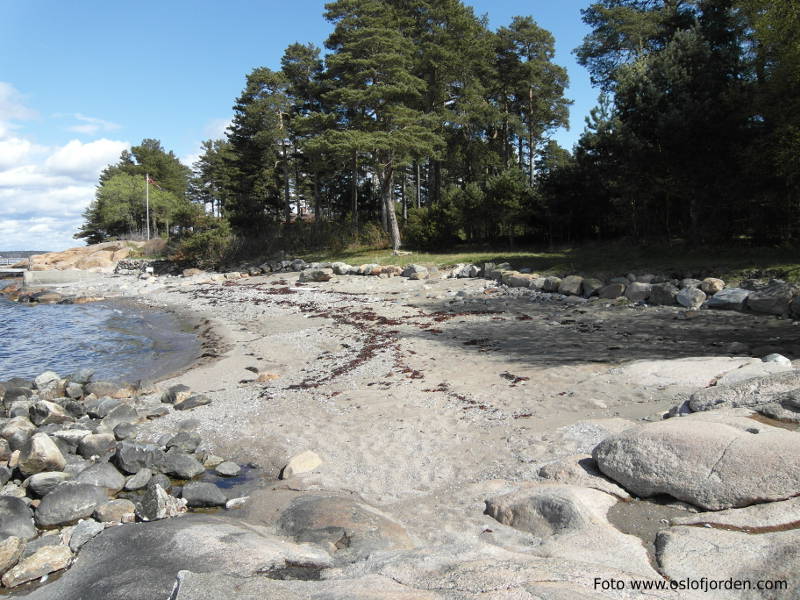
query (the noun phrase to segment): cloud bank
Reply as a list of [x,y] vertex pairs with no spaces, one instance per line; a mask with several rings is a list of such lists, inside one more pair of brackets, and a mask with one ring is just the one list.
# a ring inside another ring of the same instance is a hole
[[[62,146],[45,146],[37,144],[20,132],[20,122],[37,118],[38,114],[25,105],[23,96],[10,83],[0,82],[0,254],[5,250],[60,250],[81,244],[72,237],[82,223],[81,214],[92,201],[98,176],[105,166],[117,160],[122,150],[131,147],[128,142],[102,138],[86,142],[74,138]],[[72,118],[80,122],[70,129],[75,132],[90,135],[115,129],[120,126],[103,120],[76,114]]]

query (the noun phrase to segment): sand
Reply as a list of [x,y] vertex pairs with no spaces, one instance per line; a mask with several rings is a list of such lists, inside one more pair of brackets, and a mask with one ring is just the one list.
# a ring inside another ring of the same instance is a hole
[[[291,456],[311,449],[324,460],[321,467],[301,481],[304,487],[351,492],[378,506],[421,510],[421,506],[440,507],[462,491],[494,481],[518,482],[533,479],[542,465],[576,453],[587,452],[610,432],[627,428],[644,419],[655,420],[698,388],[753,360],[726,356],[723,349],[732,342],[747,343],[755,352],[782,351],[790,356],[800,345],[800,332],[791,322],[737,313],[703,311],[689,320],[681,309],[617,306],[605,301],[581,302],[560,300],[550,295],[515,297],[493,292],[494,283],[482,280],[429,280],[343,276],[328,282],[296,286],[297,274],[280,274],[220,284],[166,286],[147,294],[148,303],[192,313],[216,332],[221,356],[160,383],[160,390],[178,382],[210,397],[213,403],[186,413],[174,412],[143,427],[143,440],[176,431],[179,421],[194,417],[211,452],[258,465],[265,478],[273,481]],[[267,382],[256,382],[257,372],[278,376]]]

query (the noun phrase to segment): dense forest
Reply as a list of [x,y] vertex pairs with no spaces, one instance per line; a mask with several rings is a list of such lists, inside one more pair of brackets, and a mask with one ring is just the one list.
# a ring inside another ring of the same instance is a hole
[[227,252],[261,252],[384,243],[437,250],[461,243],[542,244],[624,238],[637,242],[740,243],[760,244],[795,243],[800,230],[800,8],[791,0],[603,0],[589,4],[581,16],[592,31],[574,52],[597,86],[599,99],[576,146],[568,151],[550,139],[554,131],[568,123],[567,71],[554,62],[554,38],[530,17],[518,17],[494,31],[461,0],[337,0],[326,5],[325,18],[334,26],[323,51],[311,44],[294,43],[285,50],[279,72],[262,66],[248,74],[225,138],[205,141],[200,159],[189,170],[155,140],[145,140],[105,170],[78,236],[94,242],[143,230],[144,173],[153,177],[151,230],[179,241],[184,256],[218,260]]

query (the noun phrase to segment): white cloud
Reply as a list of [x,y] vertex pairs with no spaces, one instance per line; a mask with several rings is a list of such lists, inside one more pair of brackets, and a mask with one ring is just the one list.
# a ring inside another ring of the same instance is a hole
[[27,120],[36,118],[38,115],[35,111],[25,106],[23,102],[23,96],[14,86],[9,83],[0,81],[0,115],[3,121]]
[[37,145],[28,140],[16,137],[3,137],[0,130],[0,170],[7,169],[11,169],[24,164],[36,156],[46,152],[46,148]]
[[130,143],[112,140],[105,138],[84,144],[78,140],[72,140],[65,145],[55,150],[44,162],[44,166],[49,173],[68,175],[76,179],[84,181],[91,181],[96,180],[99,173],[106,165],[116,161],[122,150],[130,147]]
[[112,131],[119,129],[120,125],[112,122],[97,118],[86,116],[76,112],[72,117],[82,123],[80,124],[67,127],[67,130],[88,135],[94,135],[101,131],[105,132]]

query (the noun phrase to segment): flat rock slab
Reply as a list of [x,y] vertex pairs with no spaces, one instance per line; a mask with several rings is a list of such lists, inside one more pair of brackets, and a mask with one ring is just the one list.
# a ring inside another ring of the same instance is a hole
[[711,414],[672,419],[633,428],[605,439],[594,449],[593,456],[602,472],[634,494],[643,497],[666,494],[708,510],[719,510],[784,499],[800,494],[800,437],[796,433],[762,424],[746,418]]
[[726,386],[718,386],[698,391],[693,394],[689,401],[689,408],[694,412],[706,411],[723,408],[756,408],[761,405],[771,403],[781,394],[800,388],[800,371],[791,370],[784,372],[746,380]]
[[166,520],[109,528],[81,547],[80,560],[61,578],[25,596],[30,600],[150,600],[170,597],[179,571],[191,569],[195,572],[209,572],[246,578],[271,569],[286,567],[287,562],[304,564],[321,569],[331,565],[330,555],[315,546],[293,544],[271,535],[263,528],[242,524],[232,519],[209,515],[189,515]]
[[502,524],[533,534],[542,543],[531,547],[530,552],[539,556],[558,557],[578,561],[582,560],[603,567],[615,568],[650,577],[658,577],[657,572],[651,566],[644,546],[638,538],[624,534],[610,524],[607,518],[608,510],[618,502],[618,498],[601,491],[577,486],[553,484],[537,484],[486,501],[486,513]]
[[649,360],[635,361],[610,371],[614,375],[620,375],[631,383],[648,386],[678,385],[697,388],[706,387],[717,381],[728,373],[749,365],[758,364],[764,364],[759,359],[743,357],[692,357],[688,358],[665,360]]
[[[722,589],[709,591],[702,597],[715,600],[744,599],[784,599],[797,598],[800,590],[800,530],[760,534],[750,534],[710,528],[679,526],[659,533],[656,542],[657,558],[663,573],[674,580],[694,579],[749,581],[753,589],[734,591]],[[785,580],[788,585],[786,590],[756,590],[757,582],[766,580]]]
[[378,598],[386,600],[444,600],[445,596],[435,592],[416,589],[401,585],[386,577],[375,575],[370,575],[356,579],[320,581],[279,581],[262,577],[257,577],[245,579],[215,574],[200,574],[182,570],[178,575],[177,588],[172,600],[216,600],[224,598],[234,600],[263,600],[272,598],[283,600],[317,600],[323,598],[327,600],[374,600]]
[[689,515],[671,519],[671,525],[699,525],[710,524],[716,527],[739,529],[748,532],[764,533],[770,530],[787,529],[800,526],[800,496],[784,501],[764,503],[743,508],[718,511],[695,513]]

